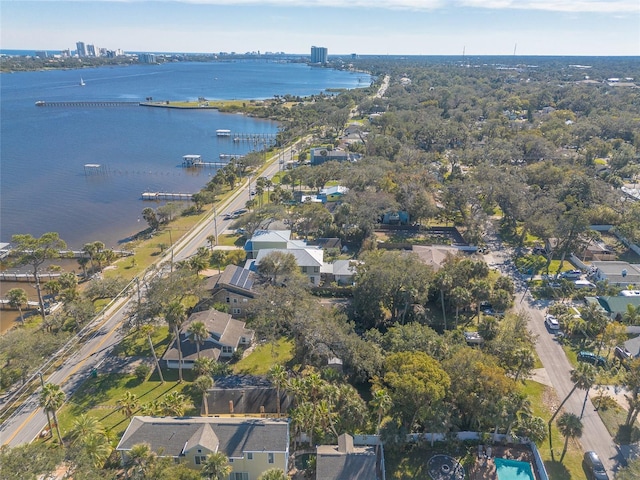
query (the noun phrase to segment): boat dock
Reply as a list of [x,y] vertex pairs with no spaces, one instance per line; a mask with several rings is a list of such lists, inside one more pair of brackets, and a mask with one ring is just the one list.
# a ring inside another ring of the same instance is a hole
[[[22,306],[23,311],[24,310],[29,310],[38,309],[40,304],[36,301],[28,301],[27,304]],[[15,308],[13,308],[10,304],[9,300],[5,299],[0,299],[0,309],[7,309],[18,310]]]
[[165,200],[190,201],[193,199],[194,194],[190,193],[179,193],[157,192],[143,192],[141,196],[142,200],[154,201]]
[[203,162],[201,156],[202,155],[184,155],[183,158],[182,166],[186,168],[201,167],[217,168],[221,168],[225,167],[228,163],[220,162]]
[[84,164],[84,172],[85,176],[96,175],[104,175],[108,174],[108,168],[106,165],[98,164]]
[[140,106],[140,102],[132,101],[52,101],[54,102],[46,101],[37,101],[35,106],[42,107],[127,107]]
[[222,152],[219,156],[220,159],[223,160],[233,160],[242,158],[245,155],[239,154],[222,154]]
[[[0,272],[0,281],[7,282],[35,282],[35,278],[33,274],[29,273],[14,273]],[[61,273],[50,273],[40,273],[38,276],[40,281],[44,281],[57,280],[61,275]]]
[[255,144],[264,144],[271,145],[276,143],[276,134],[272,133],[233,133],[230,135],[233,139],[233,142],[237,143],[244,142],[249,142]]

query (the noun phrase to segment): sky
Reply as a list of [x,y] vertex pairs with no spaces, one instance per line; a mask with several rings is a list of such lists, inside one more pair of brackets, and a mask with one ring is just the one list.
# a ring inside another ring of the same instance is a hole
[[214,53],[223,52],[281,52],[308,55],[312,45],[327,47],[329,54],[398,55],[514,55],[640,56],[640,0],[189,0],[167,1],[129,0],[0,0],[0,48],[30,50],[74,50],[78,41],[112,50],[162,52]]

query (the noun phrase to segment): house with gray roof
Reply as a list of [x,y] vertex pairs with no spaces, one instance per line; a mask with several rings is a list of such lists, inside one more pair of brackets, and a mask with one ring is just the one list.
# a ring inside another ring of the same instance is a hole
[[[629,304],[635,308],[640,308],[640,296],[626,296],[620,295],[618,296],[601,296],[595,297],[599,305],[604,313],[611,318],[617,320],[621,320],[627,311]],[[588,304],[593,302],[589,302],[585,297],[585,302]]]
[[237,318],[244,318],[247,314],[247,309],[251,301],[256,295],[254,288],[257,278],[254,272],[239,266],[229,264],[221,274],[210,278],[207,282],[207,286],[211,293],[211,301],[214,303],[218,302],[228,305],[230,313]]
[[353,436],[347,434],[343,434],[338,437],[338,445],[320,445],[316,447],[316,480],[379,480],[384,479],[384,463],[382,446],[354,446]]
[[611,285],[626,287],[633,285],[640,285],[640,264],[632,264],[622,261],[595,261],[591,263],[592,273],[592,278],[596,281],[606,281]]
[[247,258],[252,260],[256,258],[260,250],[265,249],[279,249],[302,248],[307,247],[304,241],[291,239],[291,230],[257,230],[245,243],[244,249],[247,253]]
[[244,268],[257,270],[262,260],[271,253],[278,251],[287,254],[292,254],[295,258],[297,264],[302,274],[308,277],[310,282],[314,285],[319,285],[321,277],[320,269],[323,264],[324,253],[322,249],[318,247],[305,247],[303,248],[271,249],[261,249],[258,253],[255,261],[248,261]]
[[204,343],[200,348],[199,356],[204,357],[209,357],[217,360],[231,357],[238,348],[250,346],[255,336],[254,331],[245,327],[245,322],[233,318],[230,314],[211,309],[205,311],[194,313],[189,317],[180,330],[178,339],[175,339],[162,357],[168,368],[179,368],[179,354],[176,341],[180,342],[184,369],[192,369],[198,354],[197,345],[190,340],[188,332],[189,326],[195,322],[203,322],[209,334]]
[[195,469],[200,469],[206,460],[207,455],[218,452],[226,455],[232,468],[231,479],[255,480],[265,471],[272,468],[279,468],[288,472],[289,452],[289,423],[287,419],[277,419],[234,417],[166,417],[134,416],[116,448],[125,463],[128,453],[136,444],[148,444],[153,452],[159,456],[173,458],[175,462],[182,462]]

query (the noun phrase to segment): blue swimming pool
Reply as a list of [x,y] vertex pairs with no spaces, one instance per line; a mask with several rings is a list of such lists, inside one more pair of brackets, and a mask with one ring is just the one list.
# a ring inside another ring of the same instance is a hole
[[494,459],[498,477],[498,480],[536,480],[530,463],[521,461],[499,458]]

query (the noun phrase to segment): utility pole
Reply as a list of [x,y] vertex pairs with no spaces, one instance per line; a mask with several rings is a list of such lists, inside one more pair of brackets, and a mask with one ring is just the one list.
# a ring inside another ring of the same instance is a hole
[[[216,247],[218,244],[218,239],[217,220],[217,212],[215,204],[213,208],[214,212],[214,231],[215,241]],[[249,187],[250,185],[250,180],[249,182]]]
[[170,243],[170,251],[171,255],[170,264],[170,271],[172,274],[173,270],[174,256],[174,251],[172,237],[172,233],[171,229],[169,229]]

